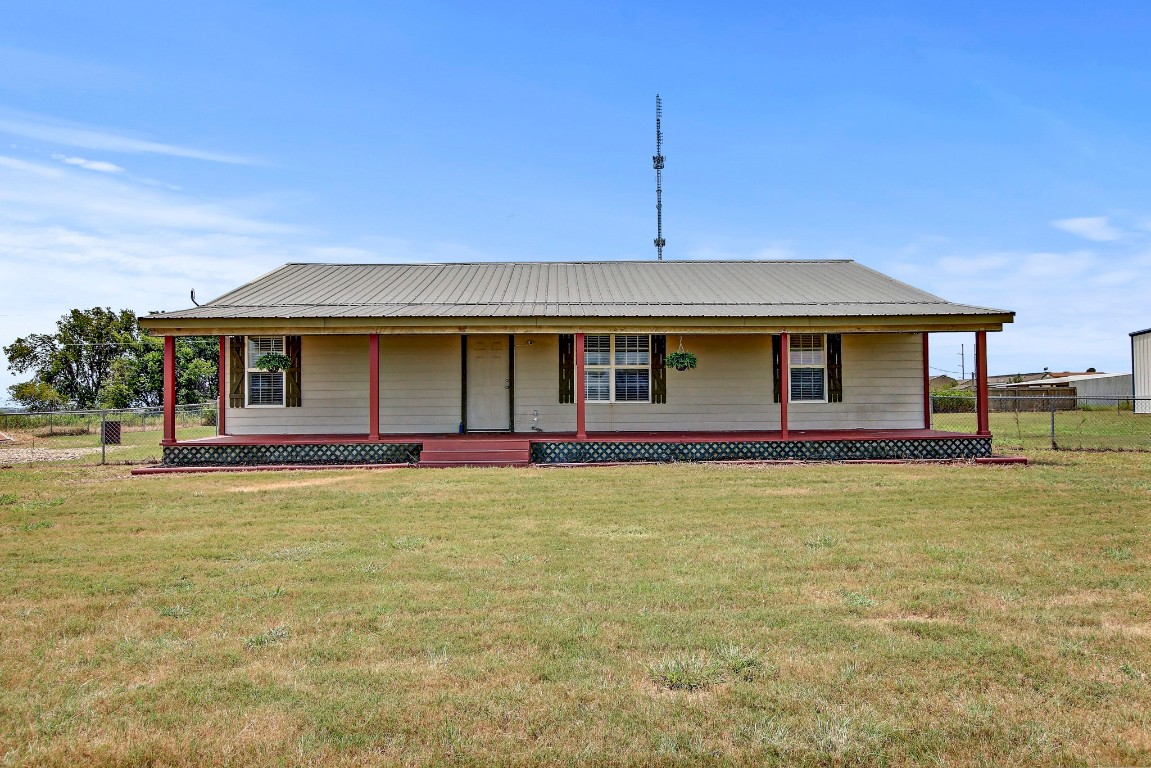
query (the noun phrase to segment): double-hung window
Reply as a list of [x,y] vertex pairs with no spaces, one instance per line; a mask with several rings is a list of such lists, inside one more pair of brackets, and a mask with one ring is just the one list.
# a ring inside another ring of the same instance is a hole
[[247,359],[246,363],[248,402],[249,406],[285,406],[285,373],[281,371],[271,372],[256,367],[256,363],[262,355],[272,353],[285,354],[285,339],[281,336],[250,336],[247,340]]
[[826,355],[825,334],[791,334],[789,338],[789,353],[788,364],[790,376],[789,388],[790,400],[794,402],[826,402]]
[[585,396],[587,402],[651,402],[651,340],[649,335],[617,334],[601,334],[585,336]]

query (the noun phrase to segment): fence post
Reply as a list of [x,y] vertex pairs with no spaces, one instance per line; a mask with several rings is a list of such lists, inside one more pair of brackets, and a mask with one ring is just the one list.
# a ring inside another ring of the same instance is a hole
[[101,414],[101,428],[100,432],[101,438],[101,464],[106,464],[106,417],[107,411],[102,409]]
[[1056,433],[1056,409],[1055,396],[1049,394],[1050,413],[1051,425],[1051,446],[1052,450],[1057,450]]

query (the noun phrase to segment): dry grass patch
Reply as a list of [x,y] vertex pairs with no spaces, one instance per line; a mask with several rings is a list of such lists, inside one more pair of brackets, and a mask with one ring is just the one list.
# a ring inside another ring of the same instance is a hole
[[1147,643],[1151,456],[1055,454],[1039,466],[654,466],[564,470],[463,470],[130,478],[122,468],[17,466],[0,474],[0,764],[329,765],[506,763],[837,765],[994,764],[1135,764],[1151,762],[1145,713],[1151,710],[1151,644]]

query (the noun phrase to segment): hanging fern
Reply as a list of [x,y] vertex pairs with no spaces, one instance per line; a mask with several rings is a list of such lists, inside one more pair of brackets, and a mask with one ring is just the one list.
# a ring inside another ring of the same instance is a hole
[[291,358],[281,353],[273,352],[264,354],[257,358],[255,363],[255,367],[273,373],[282,371],[291,367]]
[[665,365],[670,368],[674,368],[680,371],[697,368],[697,356],[693,353],[681,350],[666,354],[665,359]]

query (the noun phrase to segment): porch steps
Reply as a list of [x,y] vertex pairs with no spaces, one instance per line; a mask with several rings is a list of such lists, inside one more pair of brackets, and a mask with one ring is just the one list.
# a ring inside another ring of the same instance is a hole
[[530,440],[509,439],[501,436],[488,439],[476,437],[425,440],[421,452],[418,467],[491,467],[526,466],[530,464]]

